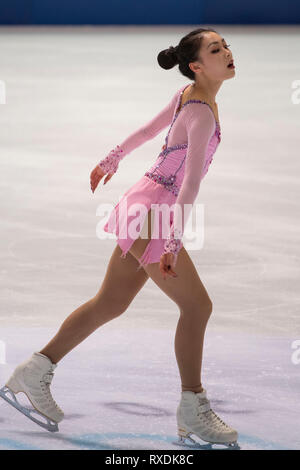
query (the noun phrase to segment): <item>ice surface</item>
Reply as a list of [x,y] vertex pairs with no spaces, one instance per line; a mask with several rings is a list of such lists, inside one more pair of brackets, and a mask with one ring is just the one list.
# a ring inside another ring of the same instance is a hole
[[[188,80],[175,71],[165,71],[157,66],[156,55],[162,48],[178,41],[190,27],[168,27],[168,43],[164,27],[48,28],[0,27],[1,53],[1,79],[6,83],[6,104],[0,106],[0,206],[1,228],[0,261],[1,300],[0,323],[0,387],[4,384],[16,365],[44,346],[55,333],[67,315],[96,294],[100,287],[115,243],[114,239],[101,240],[95,235],[99,218],[95,213],[102,203],[116,204],[121,196],[153,163],[161,149],[167,130],[126,157],[109,183],[90,192],[90,173],[99,160],[135,129],[152,118]],[[300,365],[292,361],[292,343],[300,339],[299,298],[299,114],[300,106],[292,102],[293,81],[299,78],[298,64],[294,59],[300,52],[299,29],[284,27],[220,27],[220,32],[231,45],[236,67],[235,78],[225,82],[217,97],[223,139],[196,200],[205,207],[205,241],[203,249],[189,252],[214,305],[205,338],[202,380],[215,411],[239,432],[241,449],[300,449],[299,390]],[[181,449],[171,444],[176,437],[176,409],[180,396],[180,383],[173,345],[179,308],[149,279],[125,314],[96,331],[62,360],[55,372],[52,388],[54,397],[67,416],[59,425],[60,432],[52,436],[0,399],[0,449]]]
[[[95,332],[58,363],[51,387],[54,398],[65,413],[65,418],[59,425],[59,433],[51,434],[30,421],[0,398],[0,448],[73,449],[177,449],[172,443],[177,438],[176,411],[180,397],[179,375],[173,347],[174,328],[161,329],[132,324],[132,313],[126,313],[128,318],[119,318],[106,324]],[[291,362],[291,350],[288,338],[254,335],[241,332],[237,334],[219,334],[208,329],[206,335],[202,379],[213,409],[229,424],[239,431],[241,449],[299,449],[300,443],[299,367]],[[1,331],[7,347],[6,363],[0,366],[1,385],[8,378],[17,364],[29,357],[33,351],[37,351],[56,333],[54,328],[21,327],[17,328],[6,327]],[[155,348],[152,342],[155,336]]]

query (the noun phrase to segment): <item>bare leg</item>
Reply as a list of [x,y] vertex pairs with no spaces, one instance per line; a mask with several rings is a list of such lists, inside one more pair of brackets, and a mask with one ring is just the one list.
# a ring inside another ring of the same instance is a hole
[[[175,278],[167,276],[165,281],[159,269],[159,263],[151,263],[143,268],[149,276],[177,305],[180,311],[180,315],[177,326],[175,338],[175,353],[181,378],[181,385],[182,391],[189,390],[200,393],[203,389],[201,381],[201,373],[203,346],[204,336],[207,323],[212,311],[212,303],[204,286],[190,257],[183,246],[178,255],[175,271],[179,276]],[[149,240],[138,237],[129,251],[137,258],[141,256]],[[150,210],[148,216],[148,223],[151,224],[150,215]]]
[[139,264],[135,258],[128,252],[125,258],[120,258],[122,252],[118,244],[110,259],[105,277],[99,292],[91,299],[79,307],[65,319],[56,335],[51,340],[40,352],[48,357],[55,364],[71,350],[86,338],[100,326],[124,313],[136,295],[143,286],[149,277],[143,269],[136,271]]

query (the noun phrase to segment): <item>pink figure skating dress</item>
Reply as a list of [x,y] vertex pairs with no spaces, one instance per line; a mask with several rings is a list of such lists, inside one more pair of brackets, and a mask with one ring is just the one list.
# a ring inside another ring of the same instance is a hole
[[[169,234],[166,236],[162,229],[161,213],[155,216],[153,233],[143,254],[139,259],[139,269],[147,264],[159,262],[162,254],[170,252],[174,253],[176,262],[178,253],[183,245],[181,239],[184,232],[184,226],[199,191],[200,183],[207,172],[215,152],[221,140],[221,129],[209,104],[201,100],[188,100],[181,106],[181,99],[183,92],[189,85],[185,85],[177,91],[167,106],[154,118],[131,135],[98,164],[107,173],[115,173],[122,158],[133,150],[154,137],[169,124],[170,126],[163,147],[154,164],[145,173],[140,180],[125,192],[119,203],[115,206],[103,228],[107,232],[115,233],[117,237],[117,242],[122,250],[121,257],[125,258],[128,251],[142,230],[145,218],[151,208],[156,211],[161,204],[167,204],[169,208]],[[138,212],[140,216],[136,224]],[[183,206],[187,204],[188,210]]]

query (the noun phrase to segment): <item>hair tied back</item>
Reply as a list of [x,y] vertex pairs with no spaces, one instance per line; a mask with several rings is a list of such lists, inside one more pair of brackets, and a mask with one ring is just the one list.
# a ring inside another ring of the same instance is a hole
[[174,54],[177,55],[178,46],[172,47],[174,46],[170,46],[169,48],[169,52]]
[[173,68],[177,63],[178,65],[178,58],[177,54],[178,46],[174,47],[173,46],[169,46],[169,48],[164,50],[159,53],[157,59],[160,66],[165,69],[169,69]]
[[198,28],[190,32],[179,41],[178,45],[172,46],[159,52],[157,56],[157,61],[161,68],[168,70],[178,64],[178,68],[180,73],[191,80],[195,80],[195,73],[191,69],[189,65],[192,62],[199,60],[199,54],[201,51],[202,41],[205,33],[210,32],[218,32],[211,28]]

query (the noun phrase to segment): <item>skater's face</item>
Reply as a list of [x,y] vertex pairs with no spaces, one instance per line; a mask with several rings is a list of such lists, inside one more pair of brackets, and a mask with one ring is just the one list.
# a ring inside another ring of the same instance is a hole
[[201,80],[201,76],[211,80],[225,80],[231,78],[235,75],[235,69],[228,67],[229,62],[233,60],[233,56],[225,39],[215,32],[208,32],[203,35],[200,49],[198,55],[199,60],[191,63],[192,69]]

